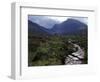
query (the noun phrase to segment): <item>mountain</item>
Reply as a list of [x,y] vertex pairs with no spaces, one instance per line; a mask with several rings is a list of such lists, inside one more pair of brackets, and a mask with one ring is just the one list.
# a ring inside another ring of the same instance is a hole
[[49,32],[47,28],[46,30],[46,28],[35,23],[29,20],[28,21],[28,31],[30,35],[34,35],[32,34],[41,36],[44,35],[49,35]]
[[59,24],[55,24],[53,28],[51,29],[53,34],[63,35],[67,35],[78,34],[85,34],[87,30],[87,25],[77,20],[73,19],[69,19]]
[[51,29],[54,25],[59,23],[59,22],[50,18],[46,16],[30,16],[32,15],[28,16],[28,20],[29,20],[37,24],[39,24],[39,25],[44,27],[48,29]]
[[32,34],[41,36],[43,35],[44,36],[48,35],[46,36],[51,35],[55,35],[53,34],[62,35],[86,35],[87,33],[87,25],[86,24],[79,21],[80,20],[72,19],[67,19],[67,20],[59,24],[55,24],[51,29],[47,29],[46,27],[40,26],[40,25],[29,20],[28,21],[28,30],[29,34],[34,35]]

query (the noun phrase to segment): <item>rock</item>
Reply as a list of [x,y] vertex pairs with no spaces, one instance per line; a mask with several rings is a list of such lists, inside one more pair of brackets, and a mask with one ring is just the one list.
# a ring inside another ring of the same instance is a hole
[[75,44],[74,44],[71,42],[74,46],[76,48],[77,48],[79,49],[75,52],[74,52],[66,57],[65,62],[66,65],[71,65],[78,64],[82,64],[82,59],[84,59],[84,52],[79,45]]

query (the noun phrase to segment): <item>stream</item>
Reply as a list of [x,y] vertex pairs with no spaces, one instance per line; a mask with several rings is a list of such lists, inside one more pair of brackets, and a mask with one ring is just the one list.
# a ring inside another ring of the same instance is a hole
[[78,45],[71,42],[70,42],[76,49],[77,47],[77,51],[72,53],[73,54],[70,54],[66,57],[65,62],[66,65],[71,65],[78,64],[82,64],[82,60],[84,59],[84,52],[82,48]]

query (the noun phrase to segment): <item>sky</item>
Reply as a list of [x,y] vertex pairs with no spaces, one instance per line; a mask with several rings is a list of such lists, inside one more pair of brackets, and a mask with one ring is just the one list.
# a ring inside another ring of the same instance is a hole
[[31,21],[36,23],[40,25],[41,26],[45,27],[49,29],[51,28],[56,24],[62,23],[63,22],[69,19],[69,18],[78,20],[79,21],[85,24],[89,23],[88,22],[87,18],[85,17],[65,17],[57,16],[59,17],[55,16],[37,16],[29,15],[28,18],[28,20],[32,20]]
[[52,19],[61,23],[62,22],[68,19],[70,17],[47,17],[51,19]]

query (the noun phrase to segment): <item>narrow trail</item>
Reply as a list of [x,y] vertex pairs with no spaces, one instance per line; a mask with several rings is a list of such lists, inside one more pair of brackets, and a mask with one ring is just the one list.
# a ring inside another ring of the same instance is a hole
[[77,47],[77,51],[72,53],[73,54],[70,54],[67,56],[65,60],[65,64],[67,65],[70,64],[68,65],[78,64],[82,64],[82,60],[84,59],[84,52],[82,48],[78,45],[71,42],[70,42],[76,49]]

